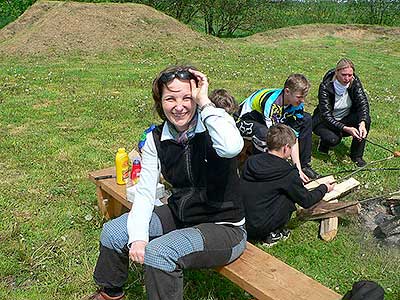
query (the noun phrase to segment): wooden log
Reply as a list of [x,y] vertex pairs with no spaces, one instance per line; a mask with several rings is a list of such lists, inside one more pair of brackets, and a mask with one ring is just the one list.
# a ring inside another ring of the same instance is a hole
[[[336,199],[348,193],[355,188],[360,184],[355,178],[350,178],[345,181],[339,184],[335,185],[334,189],[330,192],[325,195],[323,199],[324,201],[328,201],[337,202],[337,200],[331,200]],[[331,217],[333,218],[322,219],[320,227],[320,237],[325,241],[331,241],[336,237],[338,229],[338,217]]]
[[320,235],[321,239],[327,242],[331,241],[332,240],[336,237],[338,229],[338,219],[337,217],[334,217],[330,218],[321,220],[320,229]]
[[334,203],[323,201],[321,201],[313,206],[307,209],[299,209],[297,212],[297,217],[302,220],[309,220],[324,219],[334,217],[339,217],[347,215],[359,214],[361,206],[358,202],[346,202]]

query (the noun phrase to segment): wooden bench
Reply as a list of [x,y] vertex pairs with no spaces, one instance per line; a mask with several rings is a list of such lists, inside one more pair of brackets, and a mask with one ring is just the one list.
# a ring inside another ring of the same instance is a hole
[[[217,271],[242,288],[257,299],[274,300],[337,300],[342,299],[340,295],[293,268],[276,258],[260,249],[250,243],[247,243],[246,251],[238,259],[226,266],[217,268]],[[96,184],[96,189],[98,201],[98,205],[101,212],[107,219],[116,217],[128,211],[132,208],[132,203],[128,202],[126,198],[126,190],[125,186],[117,185],[115,178],[96,180],[96,176],[111,175],[115,175],[115,170],[113,167],[97,171],[89,172],[89,179]]]

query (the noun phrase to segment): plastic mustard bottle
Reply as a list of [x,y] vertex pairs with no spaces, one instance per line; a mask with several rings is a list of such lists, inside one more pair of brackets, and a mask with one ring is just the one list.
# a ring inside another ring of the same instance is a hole
[[119,148],[115,158],[116,172],[117,184],[124,185],[128,179],[129,177],[129,160],[128,155],[126,152],[125,148]]

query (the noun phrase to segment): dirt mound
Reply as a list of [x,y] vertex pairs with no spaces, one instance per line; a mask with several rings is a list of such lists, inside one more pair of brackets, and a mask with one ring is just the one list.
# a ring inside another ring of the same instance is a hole
[[253,43],[269,43],[276,41],[287,39],[308,39],[319,38],[329,36],[353,39],[375,39],[387,36],[400,37],[400,27],[385,27],[365,25],[348,25],[326,24],[312,24],[310,25],[302,25],[278,29],[255,34],[251,36],[242,39],[245,41]]
[[[121,49],[127,49],[140,52],[146,49],[173,51],[178,47],[186,47],[215,48],[222,49],[230,46],[219,39],[196,32],[174,19],[148,6],[130,3],[121,4],[113,3],[88,3],[49,1],[39,1],[24,13],[19,19],[0,30],[0,53],[11,55],[35,55],[64,54],[74,52],[93,54]],[[306,39],[332,36],[359,39],[372,39],[385,36],[400,36],[400,28],[379,27],[371,26],[315,24],[316,25],[304,25],[278,29],[256,34],[252,36],[233,40],[237,42],[247,42],[261,44],[269,44],[274,41],[289,39]]]
[[188,44],[192,46],[208,44],[217,40],[196,32],[174,19],[148,6],[137,4],[121,4],[109,3],[105,4],[47,1],[40,1],[35,4],[22,15],[19,19],[0,30],[0,52],[15,55],[22,55],[77,52],[95,53],[111,51],[117,49],[128,49],[133,48],[137,49],[151,47],[156,48],[165,43],[170,47]]

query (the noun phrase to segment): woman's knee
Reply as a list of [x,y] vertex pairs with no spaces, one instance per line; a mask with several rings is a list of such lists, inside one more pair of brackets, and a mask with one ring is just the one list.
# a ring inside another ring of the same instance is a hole
[[146,245],[145,251],[145,255],[144,264],[151,267],[165,271],[170,272],[174,271],[176,268],[176,259],[173,254],[177,252],[167,245],[162,243],[158,243],[157,240],[153,240]]
[[321,136],[321,139],[322,143],[326,145],[326,146],[333,147],[337,146],[341,141],[341,137],[334,135],[330,135],[328,136]]
[[244,252],[246,248],[247,238],[247,233],[244,228],[240,230],[243,238],[237,245],[232,248],[232,253],[230,259],[229,258],[229,263],[235,260]]
[[125,247],[128,241],[127,226],[127,217],[128,213],[110,221],[106,222],[103,226],[102,233],[101,231],[100,241],[103,246],[107,248],[115,250],[120,253],[122,252],[121,250]]

